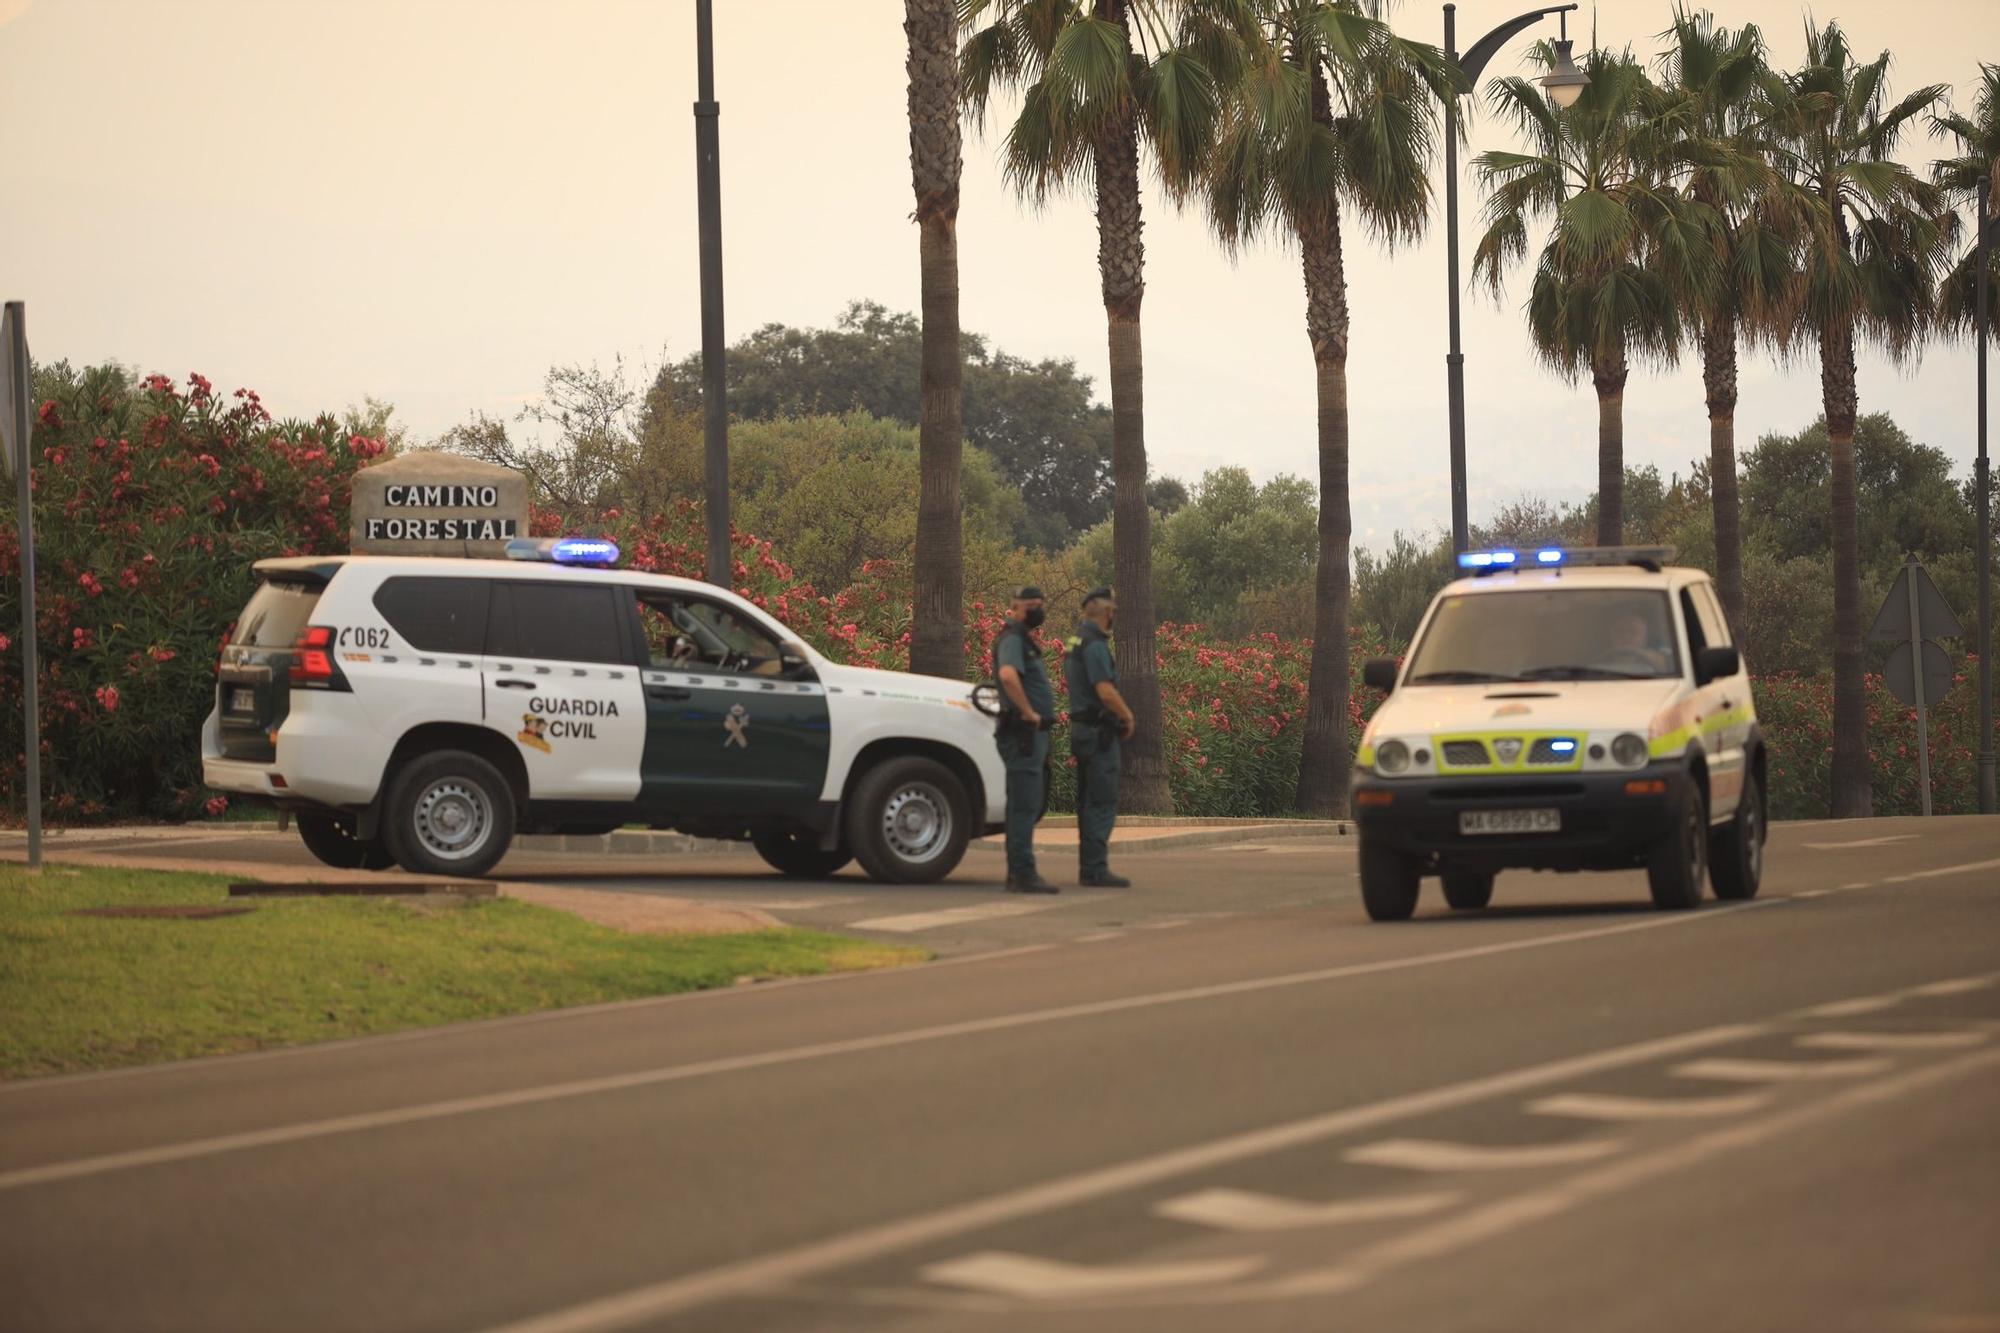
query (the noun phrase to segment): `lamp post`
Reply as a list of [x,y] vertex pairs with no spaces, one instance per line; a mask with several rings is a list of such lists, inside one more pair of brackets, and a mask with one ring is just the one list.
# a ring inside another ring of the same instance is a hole
[[[1448,384],[1452,527],[1453,553],[1463,553],[1468,545],[1463,358],[1461,336],[1458,226],[1457,93],[1447,99],[1446,184],[1449,319]],[[1507,40],[1550,14],[1564,15],[1554,68],[1540,81],[1558,107],[1572,106],[1590,79],[1574,65],[1566,32],[1566,13],[1580,7],[1573,3],[1537,9],[1497,26],[1461,56],[1455,46],[1455,3],[1444,4],[1445,53],[1464,73],[1468,86],[1473,86],[1486,64]]]
[[733,582],[730,540],[726,396],[719,177],[719,106],[714,97],[712,0],[697,0],[698,99],[694,104],[697,140],[697,177],[704,418],[704,490],[707,525],[707,577],[710,582],[728,589]]
[[1994,637],[1991,591],[1992,542],[1990,484],[1987,427],[1987,355],[1991,246],[2000,228],[2000,215],[1992,212],[1991,179],[1979,178],[1975,210],[1977,244],[1975,251],[1976,311],[1977,452],[1974,473],[1978,529],[1977,559],[1978,563],[1977,598],[1979,632],[1978,700],[1979,749],[1978,754],[1979,812],[1991,815],[1996,809],[1996,757],[1994,747],[1992,656]]

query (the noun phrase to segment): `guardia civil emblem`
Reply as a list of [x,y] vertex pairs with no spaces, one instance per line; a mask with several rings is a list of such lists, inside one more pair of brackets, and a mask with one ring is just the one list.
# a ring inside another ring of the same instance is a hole
[[731,707],[728,714],[724,719],[724,726],[727,733],[724,743],[724,749],[732,745],[742,748],[748,749],[747,727],[750,720],[746,709],[739,703]]
[[1510,765],[1516,762],[1522,749],[1522,741],[1518,738],[1509,738],[1495,739],[1494,750],[1501,763]]

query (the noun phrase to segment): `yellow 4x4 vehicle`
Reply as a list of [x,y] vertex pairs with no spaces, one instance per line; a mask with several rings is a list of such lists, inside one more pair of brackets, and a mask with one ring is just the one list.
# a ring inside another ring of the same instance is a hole
[[1437,874],[1452,909],[1484,909],[1501,869],[1610,870],[1645,867],[1655,905],[1671,910],[1695,907],[1711,877],[1719,898],[1748,899],[1758,890],[1766,831],[1765,760],[1750,685],[1709,577],[1699,570],[1671,567],[1672,548],[1551,549],[1467,552],[1457,559],[1468,575],[1446,586],[1429,608],[1404,663],[1375,659],[1363,668],[1367,684],[1391,692],[1362,735],[1351,785],[1364,905],[1374,920],[1401,920],[1413,914],[1424,874]]

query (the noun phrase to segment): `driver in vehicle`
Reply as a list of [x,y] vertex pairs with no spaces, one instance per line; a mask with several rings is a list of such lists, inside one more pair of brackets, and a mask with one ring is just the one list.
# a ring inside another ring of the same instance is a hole
[[1656,643],[1646,617],[1634,610],[1625,610],[1616,614],[1610,622],[1604,656],[1606,662],[1629,663],[1642,666],[1651,673],[1666,673],[1672,665],[1670,654]]

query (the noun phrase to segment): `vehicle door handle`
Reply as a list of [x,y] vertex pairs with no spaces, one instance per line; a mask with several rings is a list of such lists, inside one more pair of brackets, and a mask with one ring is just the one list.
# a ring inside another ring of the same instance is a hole
[[683,688],[660,686],[648,686],[645,692],[649,698],[667,701],[676,701],[687,700],[692,697],[692,690]]
[[498,687],[533,690],[537,688],[535,683],[527,680],[512,678],[502,678],[495,682]]

